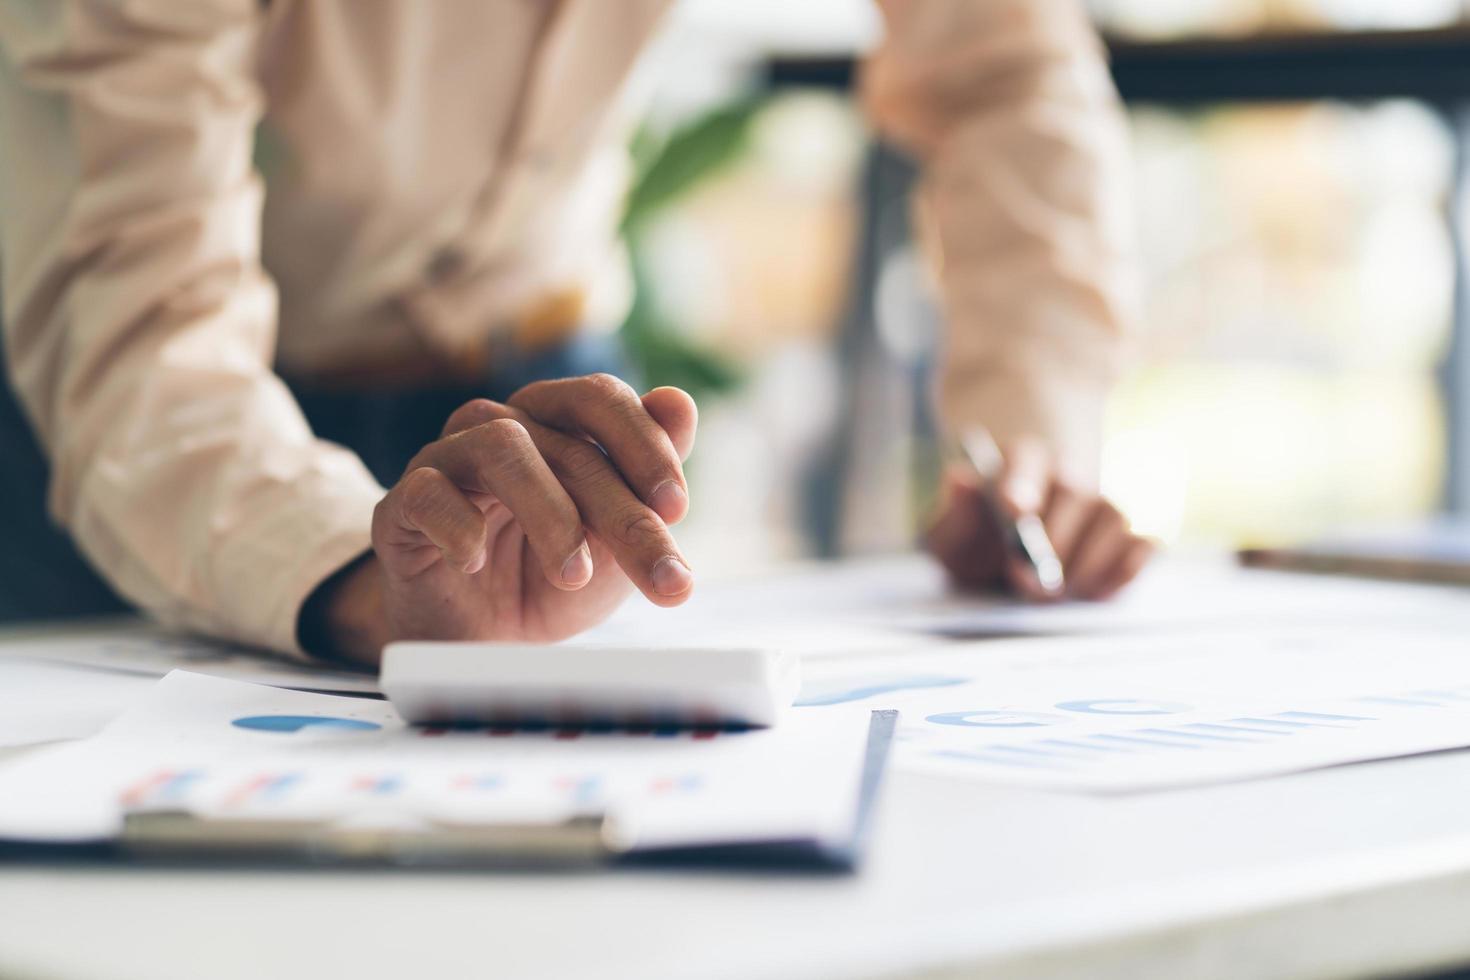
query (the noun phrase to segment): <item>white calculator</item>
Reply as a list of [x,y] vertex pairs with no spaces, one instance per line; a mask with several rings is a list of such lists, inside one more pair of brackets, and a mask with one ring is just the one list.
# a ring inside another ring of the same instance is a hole
[[682,648],[409,641],[390,644],[384,652],[379,686],[407,722],[428,725],[599,726],[662,728],[767,727],[775,724],[795,699],[800,685],[799,661],[795,655],[754,648]]

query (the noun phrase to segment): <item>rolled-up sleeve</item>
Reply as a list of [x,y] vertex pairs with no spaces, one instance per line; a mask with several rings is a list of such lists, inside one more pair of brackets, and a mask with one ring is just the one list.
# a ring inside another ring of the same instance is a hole
[[888,27],[886,39],[865,65],[862,94],[883,133],[916,156],[924,168],[915,208],[922,239],[937,264],[947,331],[937,390],[942,417],[950,428],[986,425],[1003,441],[1030,434],[1047,440],[1069,471],[1084,481],[1096,476],[1104,397],[1118,370],[1123,339],[1134,308],[1134,260],[1126,128],[1100,43],[1080,4],[1071,0],[881,0]]
[[0,230],[6,359],[17,392],[52,460],[50,506],[93,564],[127,597],[166,622],[253,644],[294,652],[299,607],[316,584],[369,546],[370,511],[383,492],[353,454],[313,436],[290,394],[271,369],[275,340],[275,290],[258,261],[262,186],[251,164],[254,131],[263,103],[253,70],[262,6],[250,0],[0,0]]

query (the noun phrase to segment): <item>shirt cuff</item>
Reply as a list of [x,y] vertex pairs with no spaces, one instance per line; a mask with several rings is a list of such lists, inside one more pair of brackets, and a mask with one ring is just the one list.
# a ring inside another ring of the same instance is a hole
[[315,541],[303,546],[302,562],[283,578],[282,588],[271,604],[272,613],[267,624],[269,645],[298,659],[316,661],[315,657],[301,647],[299,637],[299,619],[302,608],[315,589],[335,573],[371,549],[371,515],[385,491],[375,488],[374,493],[352,501],[342,500],[340,517],[319,530]]
[[938,390],[940,416],[948,433],[957,435],[972,427],[984,427],[1003,449],[1023,437],[1037,438],[1049,449],[1062,477],[1080,486],[1095,489],[1100,471],[1103,418],[1110,381],[1094,372],[1063,372],[1059,367],[1043,373],[1032,368],[1028,371],[992,369],[981,372],[947,371],[941,378]]
[[231,530],[228,545],[219,550],[230,555],[231,567],[221,569],[223,582],[235,582],[238,591],[234,599],[220,597],[225,621],[236,626],[236,639],[306,660],[314,660],[299,644],[298,623],[302,607],[313,591],[327,578],[370,548],[373,509],[386,493],[354,455],[335,445],[322,442],[310,463],[289,486],[289,496],[273,493]]

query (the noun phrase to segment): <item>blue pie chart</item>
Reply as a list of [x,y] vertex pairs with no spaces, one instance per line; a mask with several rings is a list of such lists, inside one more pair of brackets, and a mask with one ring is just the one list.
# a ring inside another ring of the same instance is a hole
[[373,731],[382,728],[379,724],[362,720],[324,716],[274,715],[257,715],[238,718],[231,721],[234,727],[255,731],[278,733],[294,733],[309,728],[317,728],[342,731]]

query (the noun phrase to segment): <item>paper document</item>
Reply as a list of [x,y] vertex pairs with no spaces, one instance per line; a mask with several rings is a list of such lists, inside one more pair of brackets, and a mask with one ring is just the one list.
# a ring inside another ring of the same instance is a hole
[[794,651],[809,659],[914,649],[924,643],[937,648],[950,638],[1118,634],[1189,628],[1233,628],[1245,624],[1268,626],[1335,626],[1350,621],[1368,626],[1427,619],[1462,623],[1470,632],[1470,607],[1462,590],[1337,579],[1242,569],[1228,561],[1161,559],[1113,601],[1042,604],[955,593],[946,586],[942,570],[926,556],[793,566],[762,576],[701,585],[689,602],[675,609],[661,609],[636,600],[624,604],[609,622],[574,642],[656,642],[703,645],[742,644]]
[[128,674],[91,670],[64,664],[39,663],[21,659],[0,659],[0,748],[10,748],[88,736],[97,732],[154,686],[154,679]]
[[296,692],[176,672],[158,682],[152,693],[92,739],[31,753],[0,769],[0,839],[69,842],[111,838],[118,832],[124,808],[179,807],[203,816],[321,820],[398,813],[451,822],[515,822],[562,819],[591,812],[609,814],[632,849],[775,840],[848,840],[855,824],[867,745],[869,714],[810,715],[774,729],[738,732],[514,732],[500,729],[454,730],[406,727],[386,702]]
[[1311,629],[1187,632],[1107,639],[1026,639],[957,645],[947,652],[809,664],[796,716],[833,717],[847,711],[894,707],[902,712],[893,765],[943,775],[1067,790],[1136,791],[1245,779],[1331,765],[1470,746],[1470,650],[1462,635],[1400,629]]
[[1393,585],[1244,569],[1225,563],[1164,560],[1149,567],[1137,581],[1106,603],[1073,601],[1043,604],[938,592],[925,596],[906,595],[902,601],[872,608],[867,615],[888,628],[959,639],[1009,636],[1109,634],[1188,628],[1233,628],[1245,623],[1264,626],[1334,626],[1350,621],[1371,625],[1402,621],[1405,616],[1453,617],[1470,629],[1470,605],[1460,590],[1409,585]]
[[361,693],[377,693],[376,677],[289,660],[282,656],[207,639],[174,633],[152,624],[132,620],[43,632],[0,633],[0,660],[21,659],[80,666],[157,678],[177,668],[249,682],[303,690]]

